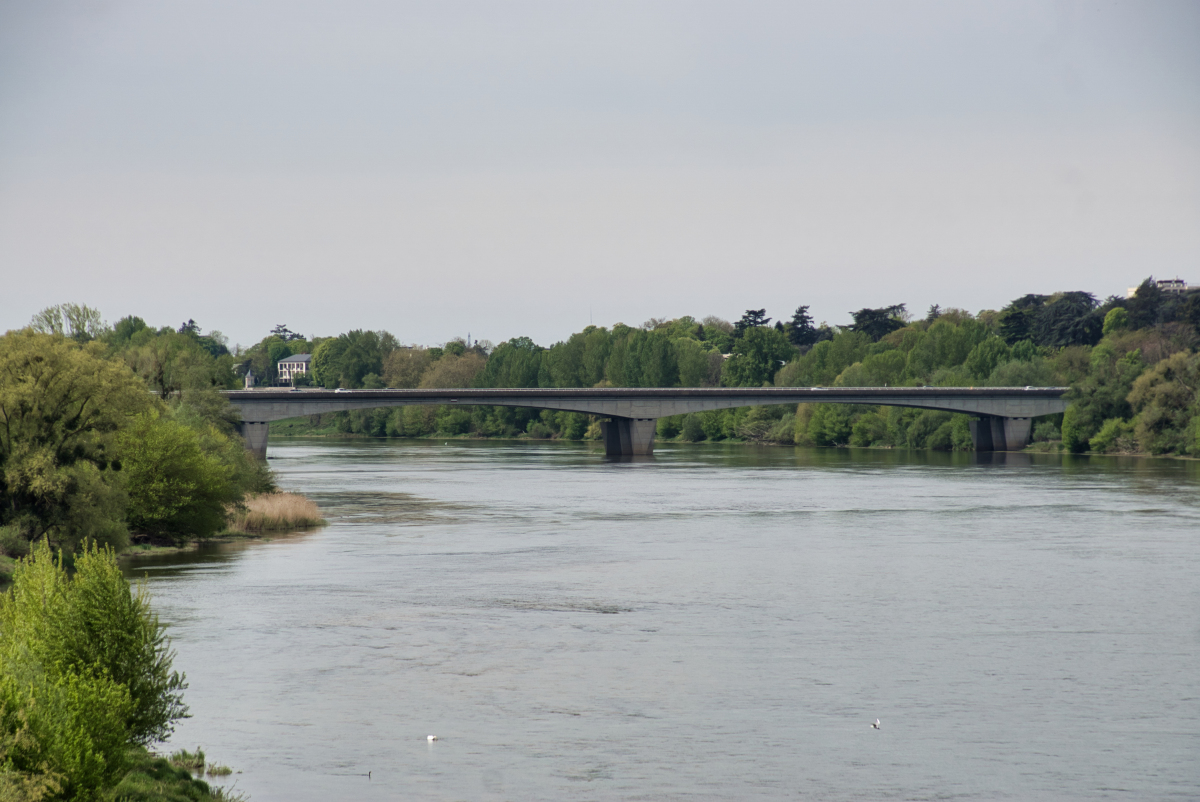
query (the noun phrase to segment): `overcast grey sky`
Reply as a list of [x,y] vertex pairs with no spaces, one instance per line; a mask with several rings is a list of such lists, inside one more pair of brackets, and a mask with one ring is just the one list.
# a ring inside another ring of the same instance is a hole
[[1149,275],[1200,278],[1200,2],[721,2],[325,2],[6,0],[0,9],[0,330],[23,325],[42,307],[65,301],[88,303],[113,321],[129,313],[176,328],[187,317],[249,345],[279,322],[308,335],[385,327],[405,342],[436,343],[468,334],[497,341],[524,334],[546,345],[588,325],[692,314],[735,318],[751,307],[782,319],[808,303],[819,321],[846,323],[851,309],[903,302],[920,314],[931,304],[993,309],[1024,293],[1082,289],[1106,297]]

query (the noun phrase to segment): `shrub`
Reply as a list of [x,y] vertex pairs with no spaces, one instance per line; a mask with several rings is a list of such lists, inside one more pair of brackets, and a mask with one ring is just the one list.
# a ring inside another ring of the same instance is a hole
[[199,433],[172,419],[147,412],[137,418],[117,439],[124,468],[123,474],[129,491],[128,520],[133,531],[170,536],[210,536],[225,527],[225,507],[241,498],[242,492],[233,480],[233,469],[202,448]]
[[656,423],[656,436],[662,439],[672,439],[679,435],[681,429],[679,421],[681,416],[670,416],[659,418]]
[[114,784],[126,768],[128,747],[166,738],[187,711],[182,702],[183,676],[171,670],[172,653],[162,626],[150,610],[144,584],[134,593],[120,572],[112,550],[89,545],[76,558],[72,577],[44,539],[16,568],[13,586],[0,604],[0,759],[9,773],[0,782],[0,786],[57,786],[59,799],[91,799]]
[[1137,449],[1132,436],[1134,429],[1133,424],[1118,418],[1114,418],[1105,421],[1097,435],[1089,441],[1090,450],[1101,453],[1122,452],[1131,452]]
[[706,438],[706,434],[699,415],[691,413],[684,416],[681,431],[683,438],[688,441],[697,442]]

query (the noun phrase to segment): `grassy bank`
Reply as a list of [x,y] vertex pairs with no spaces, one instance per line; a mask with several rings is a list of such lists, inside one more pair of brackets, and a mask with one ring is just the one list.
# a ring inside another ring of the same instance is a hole
[[199,778],[207,773],[211,777],[227,776],[233,772],[229,767],[206,763],[205,754],[198,749],[194,752],[181,751],[168,756],[157,755],[143,748],[135,748],[128,753],[130,770],[112,792],[111,798],[131,802],[243,802],[247,797],[229,789],[213,786]]
[[[119,556],[124,559],[146,556],[158,556],[193,551],[204,545],[266,538],[269,534],[282,534],[314,528],[326,523],[315,503],[300,494],[280,492],[251,495],[240,505],[230,508],[226,530],[212,537],[181,540],[166,538],[138,538]],[[0,579],[6,570],[11,574],[11,566],[3,562],[16,563],[8,558],[0,557]]]

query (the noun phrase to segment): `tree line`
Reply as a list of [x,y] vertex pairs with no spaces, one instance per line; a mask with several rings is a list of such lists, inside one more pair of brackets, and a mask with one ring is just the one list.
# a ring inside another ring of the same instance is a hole
[[[765,309],[749,310],[733,323],[716,318],[653,319],[640,326],[589,327],[545,348],[520,336],[493,348],[456,342],[440,348],[379,348],[365,373],[362,358],[317,373],[318,383],[328,387],[407,387],[892,386],[1069,386],[1067,414],[1039,420],[1033,436],[1041,448],[1103,453],[1200,454],[1200,430],[1194,393],[1200,324],[1200,292],[1169,293],[1147,278],[1132,297],[1100,300],[1085,291],[1023,296],[998,309],[975,312],[935,306],[918,319],[902,304],[856,310],[844,326],[816,325],[803,305],[789,319],[772,322]],[[692,441],[738,439],[813,446],[864,446],[971,450],[967,416],[943,412],[851,405],[807,404],[725,410],[659,419],[658,436]],[[596,418],[578,413],[457,406],[408,407],[339,413],[279,425],[287,431],[334,431],[382,437],[449,435],[583,439],[600,437]],[[367,342],[386,344],[390,335],[378,333]],[[343,335],[348,345],[364,332]]]
[[[1148,278],[1130,298],[1097,299],[1084,291],[1022,296],[997,310],[969,311],[935,306],[918,319],[902,304],[856,310],[844,326],[816,325],[805,306],[776,322],[762,309],[748,310],[734,323],[716,317],[653,319],[639,326],[590,326],[546,347],[522,336],[500,343],[453,341],[435,347],[405,346],[387,331],[356,330],[329,337],[305,337],[277,324],[258,344],[231,350],[220,332],[204,333],[194,321],[157,329],[134,315],[107,326],[95,310],[69,303],[37,313],[28,328],[0,337],[0,410],[10,421],[0,436],[0,549],[16,557],[42,536],[69,550],[86,538],[121,548],[132,538],[196,537],[219,531],[231,506],[248,493],[271,488],[267,469],[246,457],[234,429],[237,416],[216,391],[238,387],[247,371],[269,380],[278,360],[296,353],[311,353],[311,372],[301,382],[346,388],[785,386],[1069,386],[1067,413],[1039,420],[1033,434],[1040,447],[1101,453],[1200,454],[1199,358],[1200,292],[1170,293]],[[809,404],[725,410],[659,419],[658,437],[692,441],[738,439],[801,445],[971,449],[967,416],[943,412],[853,405]],[[336,432],[381,437],[448,435],[582,439],[599,438],[597,418],[580,413],[453,405],[353,411],[275,424],[276,430]],[[83,398],[103,399],[74,416],[66,413]]]
[[201,336],[191,320],[178,328],[152,329],[138,318],[126,318],[111,327],[101,325],[96,311],[68,304],[38,313],[30,327],[0,336],[0,548],[9,557],[25,556],[33,543],[44,539],[72,554],[86,541],[122,550],[135,539],[164,543],[212,535],[224,529],[228,515],[249,494],[274,489],[268,469],[248,455],[235,429],[237,414],[217,391],[235,384],[234,360],[218,334]]

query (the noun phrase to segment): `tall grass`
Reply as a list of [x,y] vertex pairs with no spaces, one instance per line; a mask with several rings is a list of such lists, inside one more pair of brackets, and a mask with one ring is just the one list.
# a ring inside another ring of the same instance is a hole
[[281,531],[307,528],[321,525],[325,523],[316,504],[302,495],[291,493],[278,492],[247,497],[243,508],[234,509],[230,515],[229,528],[235,531],[250,532]]

